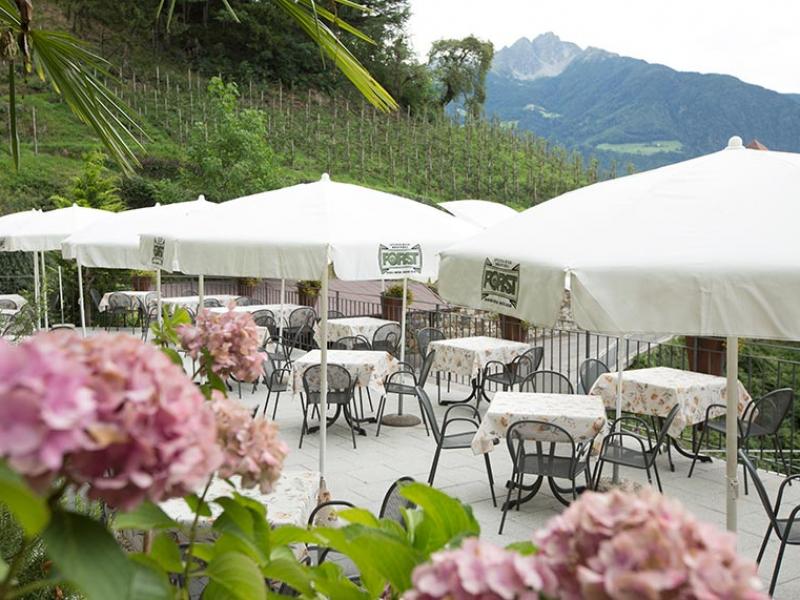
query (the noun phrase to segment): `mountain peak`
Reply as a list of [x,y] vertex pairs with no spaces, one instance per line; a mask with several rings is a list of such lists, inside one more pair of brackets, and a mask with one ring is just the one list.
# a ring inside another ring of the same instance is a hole
[[510,46],[502,48],[495,54],[492,69],[495,73],[521,80],[533,80],[544,77],[551,77],[559,75],[578,56],[583,52],[580,47],[573,43],[562,41],[554,32],[547,32],[530,39],[522,37]]

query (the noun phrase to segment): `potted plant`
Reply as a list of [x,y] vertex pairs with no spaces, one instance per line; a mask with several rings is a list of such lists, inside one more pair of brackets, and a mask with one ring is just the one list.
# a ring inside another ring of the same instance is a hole
[[251,298],[255,296],[256,290],[260,282],[258,278],[245,277],[237,279],[237,292],[239,296]]
[[301,305],[313,307],[316,305],[321,287],[321,282],[317,280],[301,280],[297,282],[297,287],[299,299],[298,303]]
[[[397,283],[389,286],[386,289],[381,295],[381,299],[382,317],[385,319],[400,322],[402,318],[402,307],[403,287],[402,283]],[[413,301],[413,294],[411,290],[407,289],[406,299],[409,306]]]
[[134,291],[149,291],[153,289],[153,276],[151,272],[140,270],[136,270],[131,272],[131,284]]
[[528,324],[518,318],[502,314],[499,314],[498,318],[499,322],[499,328],[501,337],[508,340],[524,342],[526,340],[527,334]]

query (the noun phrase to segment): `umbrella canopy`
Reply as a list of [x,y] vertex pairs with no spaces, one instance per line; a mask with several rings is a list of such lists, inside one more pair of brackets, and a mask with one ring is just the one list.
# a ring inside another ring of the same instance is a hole
[[0,251],[10,251],[7,241],[7,237],[15,233],[26,223],[42,214],[42,210],[34,209],[10,214],[0,217]]
[[97,221],[78,231],[64,240],[61,246],[63,258],[76,260],[81,266],[97,268],[132,269],[147,269],[151,266],[140,259],[139,242],[139,234],[144,230],[162,222],[176,221],[196,211],[202,211],[214,208],[216,204],[208,202],[201,196],[198,200],[173,204],[162,205],[113,213],[101,221]]
[[575,322],[587,330],[611,333],[670,333],[800,340],[800,307],[794,299],[800,294],[800,240],[795,231],[800,218],[800,154],[746,150],[737,137],[727,149],[695,159],[579,189],[539,205],[502,224],[454,246],[443,252],[439,290],[443,297],[454,302],[516,316],[547,327],[556,322],[568,272]]
[[332,182],[325,174],[320,181],[261,193],[222,203],[213,218],[200,214],[192,215],[180,223],[163,222],[153,226],[149,234],[142,236],[144,258],[153,266],[163,263],[163,269],[175,268],[191,274],[309,279],[320,279],[326,265],[331,262],[338,277],[345,280],[394,279],[410,278],[427,281],[438,277],[439,252],[452,243],[476,233],[477,229],[429,205],[357,185]]
[[[439,291],[444,298],[457,303],[513,315],[543,325],[555,324],[565,284],[565,275],[569,276],[575,322],[584,329],[614,334],[663,333],[727,337],[727,414],[735,416],[738,400],[738,336],[800,341],[800,306],[794,301],[800,291],[800,241],[795,230],[800,218],[800,154],[747,150],[736,136],[723,151],[651,171],[593,185],[559,196],[443,252]],[[736,529],[737,465],[737,419],[728,418],[726,439],[727,517],[729,529]]]
[[108,211],[74,205],[68,207],[39,213],[35,218],[27,220],[18,227],[14,233],[6,236],[7,250],[12,251],[41,251],[60,250],[61,242],[75,232],[114,214]]
[[439,203],[439,206],[458,218],[482,229],[489,228],[518,214],[516,210],[504,204],[482,200],[458,200]]

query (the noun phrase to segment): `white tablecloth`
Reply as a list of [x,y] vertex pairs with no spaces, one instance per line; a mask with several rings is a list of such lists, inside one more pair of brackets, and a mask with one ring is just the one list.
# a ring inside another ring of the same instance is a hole
[[[276,324],[279,324],[278,320],[279,320],[282,314],[284,318],[288,318],[292,311],[300,307],[299,305],[287,303],[283,305],[283,312],[281,313],[281,304],[267,304],[257,305],[237,306],[233,309],[238,312],[247,312],[252,313],[261,310],[270,310],[275,316]],[[222,313],[228,310],[227,306],[221,307],[213,307],[209,309],[212,312]]]
[[[486,453],[492,451],[498,439],[503,446],[509,427],[516,422],[526,420],[539,420],[562,427],[571,435],[576,444],[590,441],[604,430],[607,420],[602,400],[596,396],[583,395],[526,393],[500,391],[496,393],[489,406],[471,443],[474,454]],[[532,439],[548,440],[544,433],[533,430],[530,435]]]
[[99,311],[103,312],[107,310],[109,303],[109,299],[111,295],[117,293],[122,294],[131,298],[134,307],[141,306],[144,301],[144,298],[149,294],[155,293],[152,291],[143,291],[123,290],[116,292],[108,292],[104,294],[99,303]]
[[[236,491],[246,497],[254,499],[267,507],[267,519],[272,526],[291,525],[305,527],[311,512],[316,508],[319,485],[319,473],[311,471],[283,472],[273,493],[264,495],[256,488],[244,490],[236,486]],[[219,497],[231,496],[234,491],[228,483],[220,479],[215,479],[206,496],[212,513],[210,517],[200,517],[198,523],[201,528],[210,528],[213,521],[222,511],[221,507],[212,501]],[[188,529],[194,518],[194,513],[181,497],[160,503],[161,508],[173,519]],[[238,476],[231,479],[236,484],[239,480]]]
[[23,307],[27,303],[26,299],[22,296],[18,294],[0,294],[0,300],[8,300],[12,301],[16,304],[18,309]]
[[[663,367],[624,371],[623,375],[622,396],[622,410],[638,414],[665,417],[677,403],[681,406],[669,431],[669,435],[676,436],[687,426],[702,422],[707,408],[712,404],[725,404],[727,396],[727,378],[717,376]],[[607,373],[600,376],[593,386],[590,393],[601,396],[607,408],[616,408],[617,373]],[[743,411],[751,396],[739,381],[739,414]],[[713,418],[725,412],[721,409],[712,413]]]
[[[328,363],[339,365],[347,369],[355,382],[356,387],[373,389],[381,396],[385,394],[384,381],[387,376],[397,371],[399,367],[399,361],[385,351],[360,351],[328,350]],[[292,362],[292,371],[289,384],[289,391],[298,394],[303,392],[302,375],[309,366],[320,364],[320,350],[312,350],[305,355]]]
[[432,367],[433,371],[443,371],[462,376],[473,377],[477,376],[489,361],[498,361],[506,365],[532,348],[529,344],[484,336],[477,336],[433,341],[429,343],[428,348],[437,350]]
[[[176,297],[162,298],[162,304],[172,306],[180,306],[182,307],[196,309],[199,302],[199,296],[185,296],[181,297]],[[223,307],[240,296],[235,295],[219,294],[207,294],[203,296],[206,299],[217,299]]]
[[[395,321],[393,321],[370,317],[347,317],[343,318],[339,318],[328,321],[328,341],[332,342],[344,337],[355,336],[360,335],[365,337],[371,344],[375,333],[380,327],[389,324],[393,324],[400,325]],[[317,344],[320,344],[319,322],[314,324],[314,338]]]

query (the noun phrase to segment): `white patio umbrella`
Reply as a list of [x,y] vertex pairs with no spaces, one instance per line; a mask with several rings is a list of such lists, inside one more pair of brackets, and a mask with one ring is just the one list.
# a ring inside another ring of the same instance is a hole
[[[41,278],[45,296],[43,300],[45,327],[49,327],[48,305],[46,295],[47,283],[44,256],[44,252],[61,249],[61,242],[75,232],[113,214],[108,211],[74,205],[68,207],[37,213],[35,217],[24,221],[14,231],[5,237],[7,251],[28,251],[41,253]],[[63,299],[63,290],[59,288],[59,297]]]
[[[321,390],[321,415],[326,415],[327,359],[328,265],[332,264],[336,275],[343,280],[412,279],[424,281],[434,280],[438,274],[438,253],[447,246],[474,233],[478,230],[431,206],[390,194],[355,185],[332,182],[326,174],[320,181],[257,194],[223,203],[213,215],[195,214],[179,224],[164,223],[142,236],[143,257],[151,259],[151,265],[176,268],[185,273],[243,277],[313,279],[322,281],[320,312]],[[326,421],[323,417],[320,428],[320,471],[324,479],[325,467]],[[405,345],[405,294],[401,330],[401,354]]]
[[[42,211],[38,209],[29,210],[13,213],[0,217],[0,251],[9,251],[6,240],[7,236],[12,235],[24,224],[40,215]],[[34,251],[33,256],[34,296],[37,301],[37,316],[38,326],[40,326],[41,315],[38,310],[40,289],[39,280],[39,266],[38,253]]]
[[[81,324],[84,336],[86,332],[82,272],[82,267],[121,269],[148,269],[152,268],[149,262],[141,260],[139,248],[139,233],[161,222],[177,222],[194,212],[212,209],[218,205],[206,201],[202,195],[197,200],[193,201],[135,209],[111,214],[108,218],[77,231],[62,242],[61,247],[63,258],[76,260],[78,266],[79,296],[81,312]],[[158,314],[161,315],[161,272],[156,268],[156,283],[159,306]]]
[[442,208],[454,216],[467,222],[481,229],[485,229],[493,226],[509,218],[519,214],[516,210],[502,203],[480,200],[466,199],[468,200],[461,200],[442,202],[437,204]]
[[796,300],[800,291],[800,238],[795,231],[800,218],[800,154],[746,150],[736,136],[723,151],[643,173],[595,184],[563,195],[528,210],[514,218],[444,251],[438,292],[445,298],[459,304],[497,311],[549,326],[557,321],[566,275],[570,276],[572,304],[576,323],[583,329],[611,334],[658,333],[727,337],[727,482],[727,523],[730,530],[736,529],[737,451],[736,413],[738,400],[738,337],[800,340],[800,305]]

